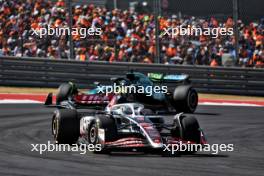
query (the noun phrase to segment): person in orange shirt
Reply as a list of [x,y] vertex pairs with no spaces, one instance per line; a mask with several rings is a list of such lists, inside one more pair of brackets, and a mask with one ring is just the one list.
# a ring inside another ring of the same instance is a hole
[[86,48],[78,48],[76,51],[76,59],[75,57],[76,60],[85,61],[87,59],[86,56]]
[[118,56],[118,61],[122,61],[123,58],[125,54],[124,49],[125,48],[121,48],[119,51]]
[[210,65],[211,67],[215,67],[219,66],[216,60],[217,59],[212,59]]
[[155,55],[155,45],[151,45],[149,48],[148,53],[152,55]]
[[255,43],[256,47],[263,45],[263,41],[264,39],[263,35],[259,34],[257,34],[256,37],[256,42]]
[[177,51],[174,45],[172,44],[170,44],[166,51],[166,56],[168,56],[170,58],[176,56],[177,52]]

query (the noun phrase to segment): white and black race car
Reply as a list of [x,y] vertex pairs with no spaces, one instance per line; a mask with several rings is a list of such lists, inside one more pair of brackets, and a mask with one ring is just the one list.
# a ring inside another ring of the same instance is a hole
[[117,104],[112,106],[108,106],[105,111],[93,113],[84,111],[79,109],[67,108],[57,109],[54,113],[52,120],[52,133],[57,144],[68,144],[81,143],[97,145],[100,144],[101,150],[96,152],[109,152],[117,150],[139,150],[148,151],[148,149],[163,151],[165,145],[170,144],[189,143],[200,144],[202,145],[206,143],[203,133],[196,118],[187,116],[182,113],[176,114],[173,119],[173,123],[167,124],[162,116],[154,114],[151,110],[144,108],[144,105],[137,103],[126,103],[122,104]]

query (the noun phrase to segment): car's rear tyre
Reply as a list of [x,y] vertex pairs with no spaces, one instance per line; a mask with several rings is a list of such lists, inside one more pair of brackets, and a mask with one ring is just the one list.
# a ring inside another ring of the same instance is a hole
[[78,90],[77,89],[75,85],[76,84],[74,84],[70,82],[71,83],[64,83],[59,86],[57,95],[56,96],[56,104],[60,104],[60,102],[67,100],[68,100],[69,97],[76,93],[77,93]]
[[174,107],[178,112],[193,113],[194,113],[198,104],[198,94],[194,88],[192,86],[188,85],[181,85],[177,87],[176,87],[173,94],[173,101],[172,103]]
[[55,112],[52,121],[52,133],[57,144],[74,144],[78,140],[80,133],[80,124],[76,110],[66,109],[61,109],[56,111]]
[[[116,139],[117,139],[117,128],[114,119],[108,116],[103,115],[100,115],[96,116],[95,120],[91,122],[90,126],[89,124],[87,139],[88,137],[87,141],[91,144],[96,145],[101,144],[100,142],[98,133],[99,129],[103,129],[104,131],[104,142],[108,142],[113,141]],[[95,153],[99,153],[103,154],[111,152],[110,151],[102,145],[102,150],[100,151],[95,151]]]

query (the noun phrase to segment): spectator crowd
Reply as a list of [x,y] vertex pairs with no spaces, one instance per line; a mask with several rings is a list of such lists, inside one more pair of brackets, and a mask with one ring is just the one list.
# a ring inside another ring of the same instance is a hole
[[[89,35],[84,38],[77,34],[73,34],[74,54],[74,59],[85,61],[133,62],[148,63],[153,63],[156,55],[155,44],[155,20],[153,14],[141,14],[131,10],[118,10],[120,9],[108,10],[103,7],[96,7],[93,4],[80,6],[76,4],[73,8],[73,28],[89,28],[93,27],[102,29],[102,35]],[[41,38],[33,33],[33,31],[50,26],[54,28],[59,28],[68,27],[69,17],[67,6],[64,0],[58,0],[56,3],[48,0],[0,0],[0,55],[22,57],[45,57],[53,59],[59,58],[66,59],[70,59],[70,48],[69,35],[47,35]],[[191,35],[177,36],[164,36],[160,35],[160,62],[167,64],[179,64],[221,66],[263,67],[264,67],[264,19],[259,21],[246,24],[238,20],[239,38],[238,59],[236,59],[236,44],[234,35],[220,35],[216,38],[202,35],[200,36]],[[224,20],[218,20],[214,18],[180,17],[176,15],[170,16],[159,16],[159,23],[160,31],[167,27],[180,26],[194,26],[204,28],[215,28],[219,27],[228,28],[232,28],[234,23],[231,17]]]

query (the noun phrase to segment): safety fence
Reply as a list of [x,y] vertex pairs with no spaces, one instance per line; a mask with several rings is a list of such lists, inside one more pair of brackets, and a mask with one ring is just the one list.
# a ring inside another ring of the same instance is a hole
[[[47,87],[57,87],[62,83],[70,81],[75,82],[79,88],[91,88],[93,82],[98,81],[104,84],[110,84],[110,77],[116,77],[123,76],[131,70],[146,73],[154,72],[158,73],[177,74],[186,74],[190,75],[193,86],[200,92],[213,93],[238,94],[243,95],[255,95],[264,96],[264,69],[234,68],[215,67],[199,66],[169,65],[155,64],[123,63],[91,62],[85,62],[69,60],[56,60],[33,58],[25,58],[3,57],[0,60],[0,86],[12,86]],[[168,83],[169,88],[175,86],[173,83]]]

